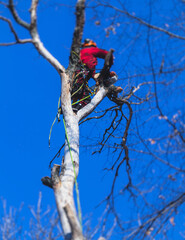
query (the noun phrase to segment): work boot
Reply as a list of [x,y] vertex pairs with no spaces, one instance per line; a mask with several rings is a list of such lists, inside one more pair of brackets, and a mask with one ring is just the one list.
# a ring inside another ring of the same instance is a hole
[[74,104],[76,105],[72,107],[74,113],[77,113],[82,107],[83,109],[83,105],[80,103],[76,104]]

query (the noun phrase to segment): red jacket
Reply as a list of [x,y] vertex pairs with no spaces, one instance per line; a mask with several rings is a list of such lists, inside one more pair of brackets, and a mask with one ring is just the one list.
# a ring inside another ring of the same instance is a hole
[[[80,52],[80,58],[83,63],[91,70],[95,70],[96,65],[98,64],[97,59],[98,58],[100,58],[105,59],[106,55],[107,55],[108,51],[101,49],[100,49],[96,47],[86,47],[88,48],[83,48]],[[113,58],[112,61],[113,63]],[[94,72],[95,74],[95,71]]]

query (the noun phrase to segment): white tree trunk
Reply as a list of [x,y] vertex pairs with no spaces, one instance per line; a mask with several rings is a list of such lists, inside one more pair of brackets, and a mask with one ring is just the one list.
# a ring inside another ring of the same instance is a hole
[[65,148],[64,153],[64,160],[60,174],[56,182],[53,186],[58,211],[63,230],[64,231],[65,239],[70,239],[79,240],[83,239],[82,231],[77,215],[74,200],[73,194],[74,188],[75,178],[77,178],[79,170],[79,130],[78,119],[75,113],[73,113],[71,105],[70,87],[68,75],[64,74],[62,81],[61,104],[63,113],[65,130],[66,132]]
[[[31,19],[30,23],[23,21],[19,16],[15,8],[14,2],[13,0],[9,0],[7,5],[14,19],[19,25],[28,30],[31,36],[31,39],[25,40],[20,40],[13,27],[10,20],[1,17],[1,20],[7,21],[12,31],[17,43],[31,42],[39,53],[56,69],[62,79],[62,83],[61,102],[65,126],[66,126],[66,136],[64,156],[64,161],[61,166],[55,164],[52,169],[51,178],[45,176],[42,180],[44,184],[52,188],[53,188],[60,220],[64,233],[65,239],[76,240],[83,240],[82,230],[77,215],[73,196],[74,184],[79,172],[79,134],[78,117],[72,110],[70,88],[70,81],[72,84],[72,75],[76,68],[77,61],[73,59],[73,52],[79,53],[82,38],[84,22],[85,22],[85,0],[77,0],[76,9],[76,22],[70,56],[70,63],[67,71],[60,63],[44,46],[44,45],[40,39],[37,27],[37,9],[39,0],[31,0],[30,15]],[[71,76],[71,79],[68,77]]]

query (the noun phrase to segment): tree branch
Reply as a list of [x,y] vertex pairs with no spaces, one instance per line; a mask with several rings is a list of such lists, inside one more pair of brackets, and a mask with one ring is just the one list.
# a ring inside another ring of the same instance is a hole
[[29,11],[30,11],[31,19],[30,29],[36,29],[37,27],[37,11],[36,13],[38,5],[39,1],[40,0],[32,0],[31,7]]
[[9,4],[7,6],[12,14],[12,15],[14,19],[18,24],[22,26],[28,30],[30,29],[30,24],[29,24],[21,19],[18,14],[14,7],[13,0],[9,0]]
[[65,71],[65,69],[59,62],[44,46],[40,39],[37,29],[37,16],[36,12],[39,0],[32,0],[32,2],[30,10],[31,19],[30,32],[31,35],[33,40],[33,43],[35,47],[39,53],[40,54],[57,70],[59,74],[64,73]]
[[24,44],[25,43],[33,43],[39,54],[41,54],[57,71],[60,75],[65,73],[65,69],[60,63],[44,46],[40,39],[37,29],[37,8],[39,0],[32,0],[30,11],[31,19],[31,24],[29,24],[22,20],[18,15],[18,14],[15,9],[13,2],[13,0],[9,0],[9,4],[7,6],[9,9],[15,21],[20,25],[25,28],[29,31],[32,38],[33,39],[25,39],[23,40],[19,39],[17,34],[12,25],[11,21],[1,16],[1,18],[0,19],[5,21],[8,23],[11,30],[14,35],[16,42],[8,43],[1,43],[0,46],[9,46],[14,45],[18,43]]
[[[140,232],[140,230],[145,228],[148,230],[154,225],[159,218],[163,217],[169,213],[171,211],[175,211],[180,205],[184,203],[185,199],[185,193],[182,193],[181,195],[164,206],[162,209],[155,212],[150,215],[152,216],[137,228],[132,233],[128,235],[128,238],[131,239],[131,235],[132,236],[134,235],[133,239],[134,239],[136,235]],[[144,230],[145,234],[146,234],[146,229],[145,232]]]
[[7,6],[7,4],[1,1],[0,0],[0,4],[5,6],[6,8]]
[[76,57],[79,56],[80,52],[81,43],[82,39],[83,31],[85,20],[85,0],[78,0],[77,4],[76,5],[76,13],[75,11],[76,17],[76,26],[74,30],[73,37],[70,54],[69,61],[69,65],[67,70],[70,75],[72,76],[72,75],[75,70],[75,68],[79,61],[79,58]]
[[80,125],[87,121],[94,119],[99,119],[105,116],[107,112],[114,110],[115,107],[117,107],[117,105],[115,106],[113,106],[105,110],[103,114],[99,116],[90,117],[85,119],[82,121],[81,121],[79,125]]
[[86,105],[86,106],[77,112],[78,121],[80,121],[92,112],[104,98],[107,94],[108,92],[108,88],[100,87],[99,91],[97,92],[95,96],[91,101],[90,103]]
[[19,42],[15,42],[5,43],[0,43],[0,46],[12,46],[17,44],[21,44],[32,43],[32,40],[31,39],[27,39],[21,40],[20,38]]
[[177,38],[183,40],[185,40],[185,37],[178,35],[166,30],[165,29],[148,23],[142,19],[138,17],[131,14],[125,10],[122,10],[109,4],[104,4],[100,2],[99,5],[106,7],[112,8],[113,9],[118,12],[122,13],[135,20],[141,24],[147,27],[164,33],[168,35],[173,38]]
[[19,39],[19,38],[14,28],[13,27],[12,22],[8,19],[2,16],[0,16],[0,20],[4,21],[8,23],[10,29],[14,36],[16,41],[15,42],[7,43],[0,43],[0,46],[8,46],[17,44],[32,43],[32,39]]
[[46,177],[41,178],[41,180],[43,184],[44,185],[50,188],[54,188],[53,187],[52,181],[50,177],[46,176]]

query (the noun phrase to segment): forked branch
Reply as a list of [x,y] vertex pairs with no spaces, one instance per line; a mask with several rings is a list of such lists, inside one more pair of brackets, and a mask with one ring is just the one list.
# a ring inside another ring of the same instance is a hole
[[43,56],[57,71],[60,75],[65,73],[65,69],[59,62],[44,46],[40,39],[37,29],[37,9],[39,1],[40,0],[32,0],[30,11],[31,19],[31,23],[28,23],[21,19],[18,14],[15,8],[13,0],[9,0],[9,1],[8,5],[4,4],[10,11],[16,23],[25,28],[28,30],[31,36],[31,39],[19,39],[18,35],[13,26],[10,20],[0,15],[0,19],[8,23],[9,27],[13,34],[16,41],[15,42],[7,43],[1,43],[0,46],[8,46],[17,44],[32,43],[33,43],[39,54]]
[[8,19],[2,16],[0,16],[0,20],[7,22],[12,33],[13,33],[15,40],[15,42],[7,43],[0,43],[0,46],[8,46],[18,44],[32,43],[32,39],[19,39],[19,38],[14,28],[13,27],[12,22]]

